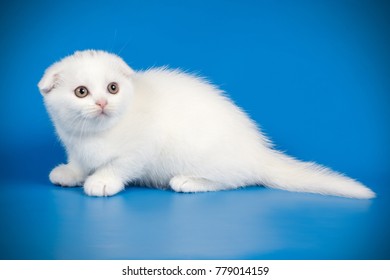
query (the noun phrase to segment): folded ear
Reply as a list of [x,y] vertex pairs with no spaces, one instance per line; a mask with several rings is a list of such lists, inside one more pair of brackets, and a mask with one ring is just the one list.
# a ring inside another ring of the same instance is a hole
[[60,64],[56,63],[51,66],[45,70],[45,72],[43,76],[38,84],[38,87],[40,91],[43,95],[48,93],[58,85],[60,78],[60,72],[59,65]]
[[122,65],[121,64],[120,70],[123,74],[124,76],[125,74],[125,77],[129,78],[133,75],[134,71],[133,69],[128,66],[124,61]]
[[119,71],[126,77],[129,78],[134,74],[134,70],[120,57],[117,55],[113,55],[117,57],[116,63],[119,63],[119,68],[118,66]]

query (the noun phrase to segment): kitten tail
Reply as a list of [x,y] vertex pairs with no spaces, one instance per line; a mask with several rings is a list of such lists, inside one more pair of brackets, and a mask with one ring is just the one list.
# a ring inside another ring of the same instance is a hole
[[376,196],[374,192],[362,184],[348,177],[317,164],[309,162],[301,162],[278,151],[270,150],[267,159],[267,164],[262,169],[260,176],[260,182],[264,185],[273,188],[291,191],[300,192],[317,193],[327,195],[339,196],[352,198],[365,199],[373,198]]

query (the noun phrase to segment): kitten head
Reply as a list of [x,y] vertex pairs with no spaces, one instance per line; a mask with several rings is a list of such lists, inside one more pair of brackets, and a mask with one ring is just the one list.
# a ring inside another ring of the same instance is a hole
[[38,85],[39,89],[43,96],[47,109],[57,128],[70,132],[78,131],[91,133],[101,131],[110,127],[116,123],[130,105],[133,92],[131,77],[134,72],[121,58],[113,54],[102,51],[87,50],[77,52],[55,63],[47,69]]

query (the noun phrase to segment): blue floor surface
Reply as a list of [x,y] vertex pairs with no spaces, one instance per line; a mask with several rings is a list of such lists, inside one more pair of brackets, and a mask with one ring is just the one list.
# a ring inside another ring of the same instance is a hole
[[6,184],[0,188],[1,226],[0,259],[384,259],[389,259],[389,215],[387,211],[390,202],[387,195],[382,195],[371,201],[340,198],[317,195],[292,193],[256,187],[212,193],[194,194],[181,194],[168,191],[132,187],[116,196],[108,198],[85,197],[81,188],[66,189],[45,184]]

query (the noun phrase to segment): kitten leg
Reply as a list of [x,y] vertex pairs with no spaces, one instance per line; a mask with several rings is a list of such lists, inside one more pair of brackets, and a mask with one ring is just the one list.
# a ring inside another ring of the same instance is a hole
[[142,164],[137,161],[133,159],[122,159],[111,162],[99,168],[91,175],[87,178],[84,184],[84,191],[87,195],[94,196],[111,196],[121,191],[125,188],[125,184],[138,177],[142,169]]
[[203,192],[223,190],[229,189],[233,188],[233,187],[217,182],[212,181],[204,178],[199,177],[179,176],[175,176],[170,180],[169,184],[174,191],[179,192],[187,192],[185,193],[194,192]]
[[53,184],[58,185],[65,187],[69,187],[80,186],[82,185],[86,177],[86,175],[82,169],[78,167],[78,165],[73,162],[69,162],[68,164],[61,164],[56,167],[50,172],[49,177],[50,180]]
[[124,189],[125,185],[123,181],[119,177],[114,175],[113,169],[105,167],[107,168],[100,168],[93,174],[87,178],[84,184],[84,191],[87,195],[92,196],[110,196],[114,195]]

